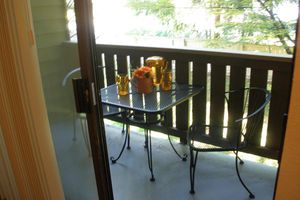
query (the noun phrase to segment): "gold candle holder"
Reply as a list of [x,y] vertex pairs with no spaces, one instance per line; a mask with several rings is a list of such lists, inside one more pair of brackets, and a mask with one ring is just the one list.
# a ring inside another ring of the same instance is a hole
[[172,71],[167,71],[167,70],[163,72],[162,77],[161,85],[160,85],[162,90],[167,91],[171,90],[172,88]]
[[129,81],[128,75],[124,74],[118,74],[116,77],[116,82],[118,90],[118,94],[121,96],[123,96],[128,95]]

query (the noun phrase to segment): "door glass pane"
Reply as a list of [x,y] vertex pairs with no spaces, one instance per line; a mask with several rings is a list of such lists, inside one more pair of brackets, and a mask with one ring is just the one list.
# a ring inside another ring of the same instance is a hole
[[79,67],[77,48],[77,44],[73,42],[72,46],[66,45],[67,41],[69,41],[67,25],[65,17],[66,11],[63,1],[31,1],[31,7],[33,18],[41,76],[52,136],[55,151],[64,192],[66,199],[98,199],[93,163],[88,144],[85,124],[86,122],[84,115],[80,115],[75,112],[74,98],[72,86],[72,78],[80,77],[80,71],[74,71],[70,76],[66,77],[71,71]]

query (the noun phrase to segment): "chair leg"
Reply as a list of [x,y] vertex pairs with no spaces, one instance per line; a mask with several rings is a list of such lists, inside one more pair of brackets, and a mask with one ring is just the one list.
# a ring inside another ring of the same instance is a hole
[[82,132],[84,140],[84,142],[88,151],[88,155],[90,158],[91,154],[91,149],[89,137],[88,130],[87,120],[85,119],[80,119],[81,129],[82,127]]
[[148,129],[147,128],[145,133],[147,138],[146,142],[147,140],[147,153],[148,165],[151,175],[150,181],[153,182],[155,181],[153,170],[152,152],[151,136],[151,130]]
[[128,123],[126,125],[126,132],[128,135],[127,145],[127,149],[131,149],[130,144],[130,127]]
[[254,195],[250,190],[245,184],[242,179],[240,175],[238,166],[238,162],[240,158],[238,156],[238,151],[235,152],[236,156],[235,161],[235,166],[236,170],[239,180],[243,186],[247,191],[249,194],[249,198],[254,199],[255,197]]
[[129,136],[129,131],[127,128],[125,132],[125,137],[122,148],[121,147],[121,151],[120,151],[118,156],[116,157],[118,158],[116,158],[112,156],[111,155],[110,159],[112,163],[113,164],[117,162],[123,153],[124,150],[127,143],[127,150],[129,146],[128,138]]
[[72,140],[75,141],[76,141],[77,137],[76,136],[76,125],[77,119],[76,114],[74,109],[73,114],[73,136]]
[[144,129],[145,142],[144,143],[144,148],[148,148],[148,140],[147,133],[148,135],[147,129]]
[[197,161],[198,153],[196,150],[195,156],[193,151],[192,148],[190,148],[190,193],[193,194],[195,193],[194,186],[195,176],[195,172]]
[[123,122],[122,130],[122,134],[126,133],[125,132],[125,122]]

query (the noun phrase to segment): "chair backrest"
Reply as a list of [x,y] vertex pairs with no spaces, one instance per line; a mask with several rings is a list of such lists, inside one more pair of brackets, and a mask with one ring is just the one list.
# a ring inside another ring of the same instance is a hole
[[[103,115],[105,117],[106,117],[119,114],[122,112],[121,109],[118,108],[113,106],[102,105]],[[80,78],[80,67],[77,68],[73,69],[66,74],[62,82],[62,86],[65,87],[70,78],[75,76],[75,74],[79,75]],[[103,73],[104,67],[100,66],[98,66],[97,68],[98,72],[97,70],[98,73]]]
[[247,143],[249,139],[255,133],[261,131],[264,121],[265,108],[270,101],[271,95],[269,91],[265,89],[261,88],[253,87],[245,88],[236,90],[232,90],[225,93],[225,102],[227,103],[228,117],[228,126],[234,126],[241,134],[237,135],[233,135],[237,133],[229,133],[230,137],[238,138],[238,139],[243,141],[243,143]]
[[[63,79],[62,83],[62,87],[63,85],[64,87],[68,84],[67,83],[71,77],[74,77],[76,73],[78,76],[76,77],[80,77],[80,69],[81,71],[80,67],[76,67],[78,68],[75,68],[68,72]],[[100,66],[98,66],[97,69],[97,73],[102,74],[103,74],[103,72],[105,68],[106,67]],[[104,86],[99,83],[100,84],[100,88],[101,88]],[[101,78],[103,78],[102,75]],[[110,74],[109,76],[111,76]]]
[[63,88],[64,87],[66,86],[68,81],[70,77],[77,73],[79,74],[80,70],[80,67],[76,67],[78,68],[73,69],[67,73],[63,79],[62,84]]

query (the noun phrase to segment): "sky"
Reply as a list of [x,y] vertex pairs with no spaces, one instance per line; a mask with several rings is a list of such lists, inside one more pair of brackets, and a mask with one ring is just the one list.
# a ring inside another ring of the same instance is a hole
[[[138,27],[146,29],[150,27],[155,30],[159,30],[163,28],[160,23],[155,17],[149,16],[148,17],[142,16],[135,16],[134,11],[127,7],[127,0],[93,0],[94,8],[94,21],[96,32],[100,34],[103,33],[108,33],[114,35],[120,35],[125,33]],[[178,14],[183,21],[199,24],[204,28],[209,27],[212,22],[207,16],[207,12],[203,9],[197,9],[192,10],[187,8],[192,7],[191,0],[173,0],[178,10]],[[281,19],[285,21],[297,18],[298,8],[287,3],[284,7],[284,9],[279,9],[278,13]]]

